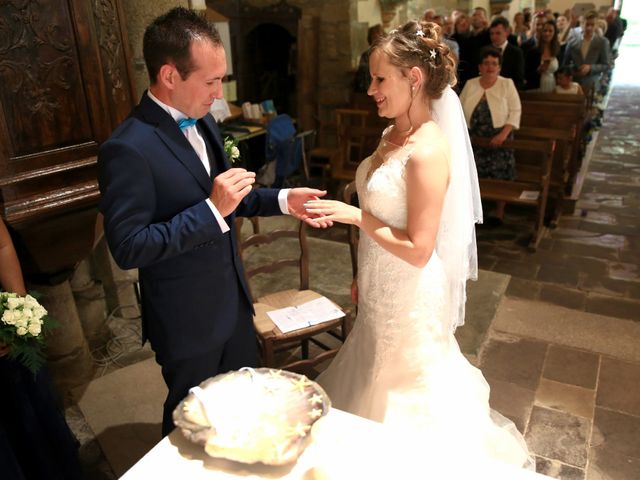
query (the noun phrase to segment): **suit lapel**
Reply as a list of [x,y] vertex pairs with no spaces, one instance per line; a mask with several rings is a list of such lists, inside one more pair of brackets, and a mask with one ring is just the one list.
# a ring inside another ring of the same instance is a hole
[[208,142],[214,156],[211,160],[211,162],[216,162],[219,173],[221,173],[229,169],[230,165],[224,151],[223,142],[218,127],[210,114],[207,114],[206,116],[199,120],[198,124],[201,128],[205,137]]
[[211,181],[200,159],[187,139],[171,116],[152,100],[147,96],[145,91],[139,107],[139,113],[147,122],[156,126],[156,133],[169,150],[175,157],[193,176],[206,193],[209,194],[212,186]]

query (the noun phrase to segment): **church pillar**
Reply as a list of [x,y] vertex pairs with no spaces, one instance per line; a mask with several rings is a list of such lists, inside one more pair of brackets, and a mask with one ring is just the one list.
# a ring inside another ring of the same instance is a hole
[[30,285],[29,288],[42,294],[41,302],[48,311],[49,315],[57,321],[58,327],[52,330],[46,341],[46,350],[48,358],[48,364],[56,384],[66,400],[71,399],[71,390],[87,383],[91,380],[93,373],[93,360],[82,327],[69,281],[65,281],[56,285]]
[[136,297],[134,285],[137,281],[137,270],[123,270],[118,267],[110,253],[105,239],[103,237],[98,243],[92,254],[92,260],[96,277],[101,283],[105,293],[106,299],[106,306],[109,314],[116,314],[119,316],[127,318],[134,318],[140,315],[137,298]]
[[105,298],[105,293],[100,282],[96,282],[92,277],[92,271],[89,258],[81,261],[78,267],[75,271],[70,281],[70,285],[74,296],[79,317],[85,336],[91,349],[97,348],[103,345],[109,339],[109,331],[107,327],[107,310]]

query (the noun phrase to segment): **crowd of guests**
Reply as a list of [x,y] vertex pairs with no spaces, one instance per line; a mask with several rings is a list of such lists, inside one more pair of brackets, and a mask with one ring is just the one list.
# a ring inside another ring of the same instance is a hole
[[[458,91],[471,135],[490,138],[492,147],[498,147],[513,136],[513,131],[519,128],[521,112],[519,91],[568,94],[588,94],[595,106],[591,127],[600,126],[602,111],[596,107],[599,101],[606,93],[613,61],[626,26],[618,11],[611,7],[605,16],[591,10],[578,17],[570,8],[564,13],[554,12],[549,9],[536,12],[526,9],[515,14],[512,22],[500,14],[490,19],[485,8],[477,7],[470,12],[457,9],[446,15],[440,15],[433,9],[425,10],[423,20],[439,24],[445,41],[458,62]],[[480,178],[493,178],[511,180],[515,178],[515,160],[513,152],[507,149],[481,148],[473,150]],[[366,91],[368,68],[367,55],[363,54],[360,65],[357,89],[361,92]],[[497,203],[495,214],[489,217],[489,223],[500,223],[504,213],[504,204]],[[370,28],[369,37],[382,34],[380,25]]]

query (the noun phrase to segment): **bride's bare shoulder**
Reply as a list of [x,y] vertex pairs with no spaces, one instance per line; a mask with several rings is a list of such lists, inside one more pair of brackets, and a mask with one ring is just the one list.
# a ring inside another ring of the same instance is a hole
[[431,162],[436,161],[444,161],[448,163],[450,154],[448,141],[440,128],[435,122],[431,121],[422,125],[416,133],[414,140],[413,156],[414,160]]

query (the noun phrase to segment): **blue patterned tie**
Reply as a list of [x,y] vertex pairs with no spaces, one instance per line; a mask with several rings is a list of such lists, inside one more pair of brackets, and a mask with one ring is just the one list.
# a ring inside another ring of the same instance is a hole
[[179,120],[178,121],[178,125],[180,129],[184,129],[194,125],[197,123],[197,119],[193,118],[183,118]]

